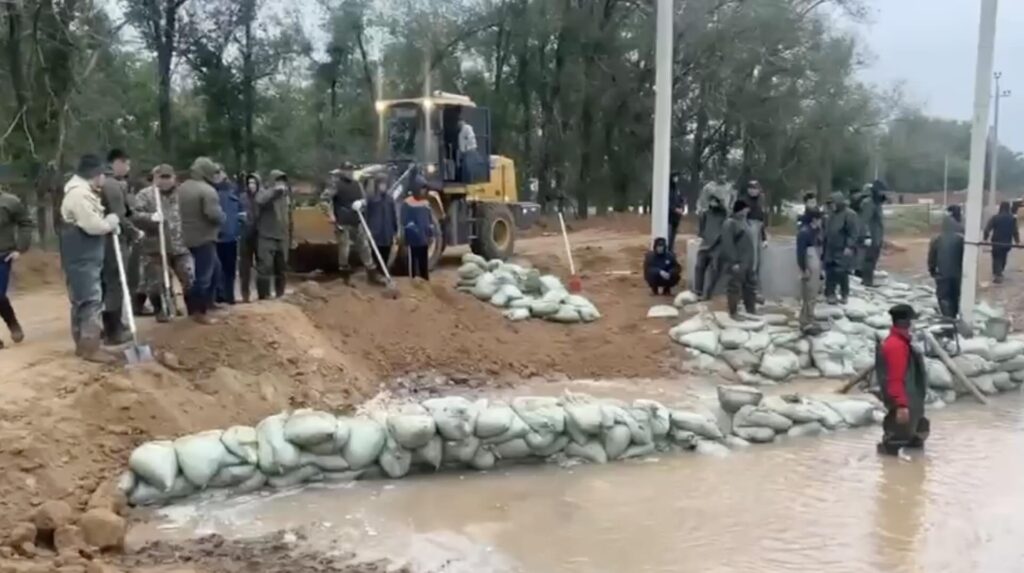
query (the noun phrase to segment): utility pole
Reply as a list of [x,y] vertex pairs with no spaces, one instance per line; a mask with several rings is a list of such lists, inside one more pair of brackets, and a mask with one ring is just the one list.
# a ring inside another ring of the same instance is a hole
[[961,317],[966,324],[972,325],[976,296],[978,261],[983,203],[982,199],[984,184],[986,133],[988,123],[994,53],[998,0],[982,0],[981,5],[976,70],[973,122],[972,126],[969,180],[965,218],[965,244],[961,290]]
[[651,220],[652,238],[664,238],[668,236],[671,127],[672,66],[673,60],[673,23],[674,17],[673,0],[657,0],[656,21],[656,70],[653,161],[652,184],[652,207]]
[[944,173],[943,196],[943,204],[944,208],[948,206],[948,184],[949,162],[949,156],[950,155],[946,154],[944,164]]
[[994,121],[992,135],[992,143],[990,163],[990,189],[988,206],[991,214],[995,214],[995,208],[998,201],[997,197],[998,189],[998,167],[999,145],[1000,101],[1003,98],[1011,96],[1011,90],[1001,90],[1000,83],[1002,72],[997,71],[993,75],[995,80],[994,111]]

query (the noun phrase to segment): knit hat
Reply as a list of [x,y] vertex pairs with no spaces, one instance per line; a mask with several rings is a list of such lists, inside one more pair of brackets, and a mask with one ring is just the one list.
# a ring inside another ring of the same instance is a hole
[[81,156],[76,170],[76,174],[86,179],[93,179],[104,172],[104,165],[100,158],[92,154],[86,154]]
[[217,172],[217,165],[209,157],[197,157],[191,167],[191,177],[204,180],[211,183]]
[[733,213],[737,213],[743,210],[748,208],[747,202],[742,199],[737,199],[733,206]]

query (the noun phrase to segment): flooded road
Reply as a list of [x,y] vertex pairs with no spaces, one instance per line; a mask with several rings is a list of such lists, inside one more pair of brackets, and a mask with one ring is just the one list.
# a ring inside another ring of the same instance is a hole
[[302,490],[196,503],[162,509],[149,523],[134,528],[129,543],[153,539],[184,539],[202,532],[247,537],[285,528],[303,527],[314,544],[336,541],[371,558],[391,557],[417,571],[567,573],[677,572],[1015,572],[1024,571],[1024,460],[1020,445],[1024,430],[1024,398],[1015,395],[1000,397],[989,409],[966,402],[932,413],[933,429],[928,451],[908,461],[879,457],[874,450],[880,428],[839,432],[820,438],[800,438],[769,446],[756,446],[720,459],[683,453],[603,466],[520,466],[487,473],[455,472],[400,480],[315,485]]

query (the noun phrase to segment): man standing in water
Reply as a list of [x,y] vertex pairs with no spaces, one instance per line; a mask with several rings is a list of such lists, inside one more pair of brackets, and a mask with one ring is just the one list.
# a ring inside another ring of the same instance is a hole
[[883,424],[883,437],[877,448],[879,453],[898,456],[901,447],[922,448],[929,434],[931,424],[925,416],[925,397],[927,389],[927,372],[922,354],[911,345],[911,326],[916,314],[913,308],[905,304],[900,304],[889,309],[893,325],[889,335],[882,344],[876,354],[875,374],[881,397],[887,409]]

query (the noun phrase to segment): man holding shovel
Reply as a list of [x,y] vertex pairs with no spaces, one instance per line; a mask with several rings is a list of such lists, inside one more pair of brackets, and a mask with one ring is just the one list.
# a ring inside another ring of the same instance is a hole
[[194,281],[194,266],[192,257],[183,239],[181,217],[176,189],[177,184],[173,167],[165,164],[153,169],[153,185],[141,191],[137,196],[137,203],[133,223],[145,232],[146,236],[140,246],[145,258],[144,279],[145,291],[153,304],[158,322],[167,322],[174,313],[174,303],[170,289],[170,273],[177,277],[183,291],[188,292]]
[[365,196],[362,186],[354,177],[354,165],[345,162],[339,170],[331,171],[331,181],[320,198],[330,220],[334,226],[338,252],[338,264],[340,273],[346,284],[350,284],[352,272],[350,262],[351,251],[354,245],[362,263],[370,273],[374,267],[367,237],[361,228],[361,224],[356,209],[362,206]]

